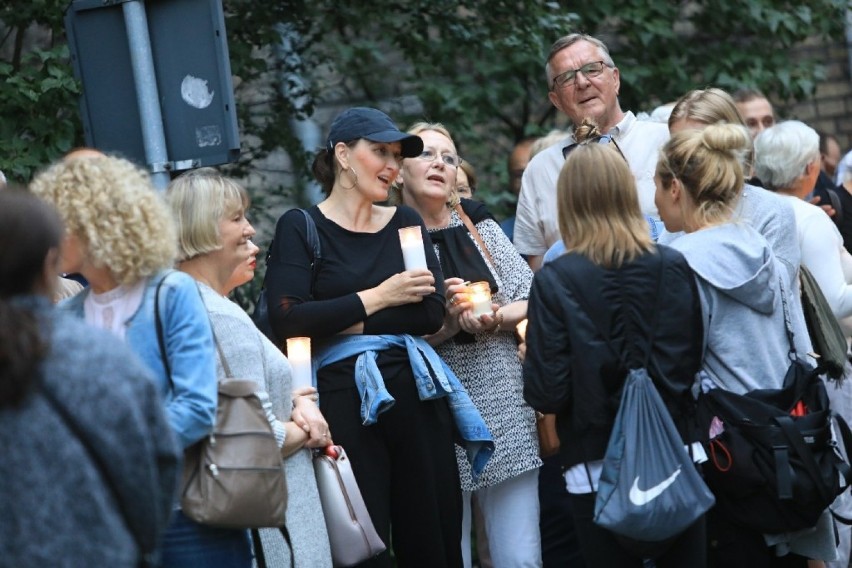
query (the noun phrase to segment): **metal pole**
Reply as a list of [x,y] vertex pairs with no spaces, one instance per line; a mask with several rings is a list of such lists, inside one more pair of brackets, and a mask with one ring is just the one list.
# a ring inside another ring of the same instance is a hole
[[164,190],[170,181],[167,165],[168,157],[158,90],[156,82],[150,39],[144,4],[139,0],[129,0],[122,4],[123,13],[127,32],[134,81],[136,89],[144,148],[153,183],[160,190]]
[[[293,89],[297,91],[306,86],[306,79],[302,76],[295,72],[286,70],[298,67],[300,57],[295,47],[299,38],[294,26],[290,24],[278,24],[276,28],[281,39],[277,54],[280,60],[285,64],[280,79],[280,88],[282,96],[293,100],[295,106],[300,106],[307,96],[303,94],[292,94]],[[291,118],[289,122],[291,129],[300,141],[304,150],[312,153],[323,146],[323,142],[320,129],[315,120]],[[305,188],[303,197],[310,204],[316,204],[323,200],[325,196],[319,184],[315,182],[309,182]],[[293,65],[287,65],[288,61]],[[295,89],[290,86],[295,85]]]

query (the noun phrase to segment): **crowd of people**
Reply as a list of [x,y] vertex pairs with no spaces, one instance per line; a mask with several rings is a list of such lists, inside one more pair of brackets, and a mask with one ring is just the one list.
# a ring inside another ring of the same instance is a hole
[[[330,540],[312,464],[314,454],[337,444],[345,449],[372,523],[388,549],[358,566],[488,567],[849,567],[850,527],[835,523],[828,509],[806,530],[773,535],[747,528],[716,507],[666,542],[631,542],[596,523],[596,502],[606,451],[629,370],[645,366],[699,474],[708,460],[696,411],[700,395],[716,388],[738,393],[780,388],[792,358],[815,351],[800,297],[800,270],[810,271],[847,338],[852,335],[852,259],[843,236],[852,234],[852,152],[844,158],[838,140],[796,120],[778,121],[769,100],[756,90],[693,89],[646,120],[619,106],[620,72],[602,40],[575,32],[555,41],[544,63],[550,102],[574,124],[572,130],[519,141],[508,158],[509,180],[518,200],[516,213],[500,223],[477,198],[477,178],[446,125],[419,121],[404,131],[377,108],[351,107],[335,117],[312,170],[326,197],[314,206],[281,214],[267,259],[264,295],[274,343],[229,296],[254,277],[258,252],[246,188],[211,167],[176,175],[164,193],[154,189],[147,171],[123,158],[88,149],[72,152],[39,172],[25,189],[0,191],[0,473],[0,566],[70,565],[252,568],[258,566],[332,567]],[[182,455],[210,435],[217,417],[217,384],[234,376],[251,379],[275,439],[287,482],[286,530],[212,526],[183,514],[180,500]],[[296,384],[284,341],[298,336],[312,339],[312,385]],[[834,410],[852,420],[852,389],[848,380],[828,389]],[[413,232],[423,242],[422,262],[414,263],[401,243],[402,231]],[[554,426],[557,445],[544,447],[544,427]]]

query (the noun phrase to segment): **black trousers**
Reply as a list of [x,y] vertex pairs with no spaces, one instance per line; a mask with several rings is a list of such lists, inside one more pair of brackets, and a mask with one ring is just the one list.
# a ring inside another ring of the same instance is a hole
[[[614,533],[600,527],[593,522],[596,493],[587,494],[569,494],[578,540],[587,566],[614,568],[640,568],[647,565],[642,556],[625,546]],[[701,518],[664,548],[659,549],[653,553],[653,565],[657,568],[703,568],[707,565],[705,517]]]
[[731,522],[714,508],[707,513],[709,567],[714,568],[807,568],[807,559],[799,555],[791,554],[779,557],[775,555],[773,549],[767,546],[763,537],[760,533],[742,527]]
[[[334,442],[345,448],[376,530],[389,549],[393,548],[397,567],[454,568],[462,566],[461,539],[462,499],[453,435],[453,422],[446,399],[420,402],[413,378],[409,371],[385,378],[387,388],[396,401],[393,408],[379,415],[376,425],[362,426],[360,416],[361,401],[356,388],[320,392],[320,407],[329,425]],[[390,551],[374,559],[359,566],[389,568],[391,564]]]
[[557,455],[543,459],[543,464],[539,471],[540,532],[541,538],[543,568],[584,568],[585,564],[577,540],[569,495],[566,489],[562,468]]

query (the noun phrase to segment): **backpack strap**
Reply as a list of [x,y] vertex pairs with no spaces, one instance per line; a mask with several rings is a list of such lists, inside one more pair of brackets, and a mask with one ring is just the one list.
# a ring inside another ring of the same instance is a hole
[[[312,252],[311,273],[311,293],[313,291],[322,258],[321,246],[315,222],[307,210],[302,208],[298,209],[303,213],[306,225],[306,237],[307,243]],[[271,257],[274,239],[270,243],[265,259],[267,266]],[[261,287],[262,289],[266,288],[265,282],[266,276],[264,274],[264,280]]]

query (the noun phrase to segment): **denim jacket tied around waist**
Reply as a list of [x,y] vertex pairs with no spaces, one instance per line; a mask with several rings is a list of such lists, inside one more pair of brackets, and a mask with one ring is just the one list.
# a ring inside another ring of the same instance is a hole
[[424,339],[405,334],[395,335],[361,335],[343,336],[316,352],[312,364],[315,378],[317,369],[357,355],[354,378],[361,398],[361,418],[364,425],[376,424],[379,414],[391,408],[395,401],[386,388],[381,372],[376,363],[378,352],[393,347],[403,347],[407,350],[420,400],[429,400],[447,397],[455,425],[465,443],[465,448],[471,467],[474,481],[478,478],[494,451],[493,437],[477,409],[457,377],[429,344]]

